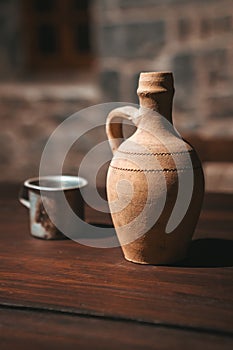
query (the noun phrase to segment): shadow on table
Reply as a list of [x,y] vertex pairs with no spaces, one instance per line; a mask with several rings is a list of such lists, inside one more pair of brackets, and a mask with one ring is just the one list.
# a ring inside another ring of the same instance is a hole
[[233,266],[233,241],[229,240],[215,239],[199,239],[199,240],[193,240],[190,248],[188,257],[183,261],[174,266],[187,267],[228,267]]

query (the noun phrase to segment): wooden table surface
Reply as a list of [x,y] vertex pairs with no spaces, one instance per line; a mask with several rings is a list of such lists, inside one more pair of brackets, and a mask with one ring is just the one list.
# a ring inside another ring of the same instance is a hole
[[[124,260],[120,248],[100,249],[83,246],[70,240],[52,241],[44,241],[30,237],[27,210],[18,203],[16,191],[1,186],[0,213],[1,259],[1,288],[0,292],[1,326],[0,349],[161,349],[233,349],[233,274],[231,266],[233,265],[233,195],[221,194],[206,194],[204,205],[188,258],[175,266],[149,266],[133,264]],[[86,214],[89,221],[105,224],[111,224],[109,216],[99,214],[87,208]]]

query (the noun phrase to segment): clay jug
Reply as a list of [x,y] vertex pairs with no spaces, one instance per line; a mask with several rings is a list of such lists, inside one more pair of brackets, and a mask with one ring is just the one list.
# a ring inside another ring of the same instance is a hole
[[[171,72],[154,72],[150,73],[141,73],[137,92],[139,97],[140,109],[130,106],[115,109],[109,113],[106,123],[106,130],[110,145],[114,156],[108,169],[107,182],[107,193],[110,210],[114,226],[125,257],[129,261],[144,264],[171,264],[182,260],[187,256],[188,250],[199,216],[202,204],[204,192],[204,178],[201,163],[193,147],[181,137],[172,124],[172,107],[174,91],[173,76]],[[137,128],[134,135],[123,141],[122,126],[123,120],[130,120]]]

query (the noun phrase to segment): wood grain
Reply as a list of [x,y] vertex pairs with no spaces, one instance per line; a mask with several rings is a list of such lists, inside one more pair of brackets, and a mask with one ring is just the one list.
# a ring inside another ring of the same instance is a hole
[[114,350],[157,349],[167,350],[174,349],[201,349],[205,348],[213,350],[231,350],[233,343],[232,338],[217,335],[194,332],[180,329],[172,329],[150,325],[140,324],[136,324],[132,322],[127,322],[101,319],[100,318],[73,316],[62,314],[56,314],[49,312],[41,312],[18,310],[0,309],[1,313],[1,326],[2,334],[0,342],[1,350],[18,349],[50,350],[51,349],[87,349]]
[[[0,301],[2,305],[30,307],[46,310],[66,311],[76,315],[90,315],[125,321],[143,322],[147,324],[182,328],[187,331],[197,331],[228,335],[233,331],[232,313],[233,277],[232,268],[232,244],[229,240],[232,236],[233,220],[230,212],[233,202],[233,197],[229,195],[207,195],[202,214],[196,233],[196,238],[203,238],[194,242],[191,248],[189,258],[176,266],[146,266],[133,264],[124,260],[120,248],[108,249],[99,249],[83,246],[69,240],[48,242],[31,237],[29,233],[28,214],[25,208],[21,207],[9,192],[0,200],[1,210],[0,214],[1,264],[1,280]],[[104,215],[93,215],[89,208],[89,221],[104,221]],[[109,217],[105,221],[109,224]]]

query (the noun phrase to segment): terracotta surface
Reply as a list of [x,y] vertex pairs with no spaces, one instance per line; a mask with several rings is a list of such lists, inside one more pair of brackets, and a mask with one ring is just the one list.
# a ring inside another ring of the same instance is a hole
[[[172,125],[172,104],[174,92],[172,73],[163,72],[161,73],[141,73],[139,81],[138,94],[141,108],[125,107],[113,110],[108,116],[106,126],[107,135],[114,155],[108,171],[107,184],[107,195],[114,225],[126,259],[134,262],[146,264],[169,264],[181,260],[185,257],[198,220],[202,204],[204,191],[204,178],[201,163],[195,151],[189,143],[184,141]],[[137,127],[136,133],[122,143],[122,119],[131,120]]]

